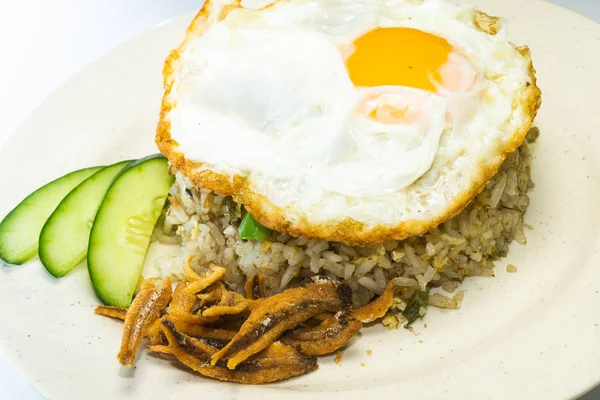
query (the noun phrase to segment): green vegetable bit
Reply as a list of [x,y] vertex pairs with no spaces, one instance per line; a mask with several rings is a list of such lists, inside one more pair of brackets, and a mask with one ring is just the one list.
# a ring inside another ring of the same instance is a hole
[[429,291],[428,290],[424,291],[416,291],[411,298],[408,305],[402,313],[402,314],[407,320],[406,327],[410,326],[416,320],[421,317],[420,312],[421,307],[427,307],[429,296]]
[[258,222],[250,213],[246,213],[239,227],[239,235],[241,239],[248,240],[264,240],[270,237],[271,230]]

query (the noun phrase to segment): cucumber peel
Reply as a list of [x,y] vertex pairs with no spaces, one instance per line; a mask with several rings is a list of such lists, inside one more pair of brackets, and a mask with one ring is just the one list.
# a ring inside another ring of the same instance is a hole
[[89,274],[98,297],[106,304],[125,308],[129,306],[138,283],[152,232],[164,206],[170,188],[175,178],[168,173],[168,160],[160,155],[154,155],[139,160],[125,167],[114,180],[108,190],[97,213],[91,230],[87,257]]
[[92,167],[69,173],[43,186],[32,193],[17,205],[0,223],[0,259],[10,264],[20,265],[33,257],[37,254],[39,236],[44,224],[63,198],[84,180],[103,167]]
[[46,222],[40,234],[39,241],[39,256],[40,260],[48,272],[55,277],[62,277],[70,271],[86,257],[90,232],[93,221],[107,190],[118,173],[132,162],[128,160],[107,166],[86,179],[68,194],[60,203]]

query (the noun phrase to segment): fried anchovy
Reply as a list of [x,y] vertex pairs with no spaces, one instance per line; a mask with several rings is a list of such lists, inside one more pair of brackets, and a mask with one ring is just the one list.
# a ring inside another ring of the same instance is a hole
[[[124,321],[128,310],[123,308],[110,306],[99,306],[93,311],[97,314],[117,319]],[[162,343],[162,331],[160,327],[160,321],[161,320],[157,319],[150,323],[144,332],[143,336],[149,338],[152,344],[158,344]]]
[[221,318],[217,317],[203,317],[199,315],[191,314],[185,314],[173,313],[169,312],[169,317],[173,320],[184,322],[191,324],[200,325],[204,325],[217,322]]
[[189,294],[184,291],[189,286],[189,282],[185,281],[181,281],[174,290],[169,310],[169,314],[179,314],[183,315],[190,314],[197,300],[196,294]]
[[[316,358],[301,355],[291,347],[279,342],[273,343],[263,351],[237,366],[236,370],[230,370],[220,362],[216,365],[211,365],[210,360],[218,349],[206,343],[179,332],[171,322],[165,319],[162,323],[164,333],[169,343],[169,352],[183,364],[204,376],[225,381],[249,384],[261,384],[279,381],[311,372],[318,368]],[[156,350],[162,353],[168,352],[163,348],[159,346]]]
[[118,307],[100,305],[94,310],[95,314],[101,315],[117,319],[124,321],[127,314],[127,309]]
[[363,323],[370,323],[384,316],[392,305],[395,285],[392,279],[388,284],[383,294],[365,306],[352,310],[351,315]]
[[162,332],[161,321],[159,317],[149,324],[144,333],[144,337],[149,339],[150,343],[153,345],[159,345],[164,344],[164,338]]
[[216,282],[220,280],[224,277],[226,273],[226,269],[222,267],[218,266],[214,264],[210,264],[207,270],[201,275],[196,274],[191,268],[187,262],[186,265],[186,275],[190,282],[188,286],[184,289],[184,293],[189,294],[195,294],[200,292]]
[[310,284],[303,288],[289,289],[280,294],[264,299],[251,313],[231,342],[220,351],[213,356],[211,361],[214,366],[221,359],[226,359],[228,368],[233,369],[241,362],[253,355],[266,348],[287,330],[295,327],[313,316],[326,312],[335,312],[346,309],[350,303],[351,291],[347,284],[330,281],[320,283]]
[[202,317],[216,317],[224,315],[234,315],[243,312],[247,307],[247,300],[240,294],[232,291],[228,291],[222,284],[217,283],[213,290],[206,294],[201,294],[197,297],[201,299],[200,303],[200,307],[206,307],[201,312]]
[[170,347],[165,345],[150,345],[146,348],[150,351],[156,353],[171,355],[172,355]]
[[265,294],[264,279],[263,275],[258,274],[253,276],[249,279],[246,284],[246,298],[248,299],[255,300],[266,297]]
[[172,292],[171,281],[167,277],[160,285],[156,287],[149,281],[144,281],[139,291],[128,310],[125,320],[124,329],[120,351],[118,355],[118,359],[121,364],[127,366],[133,366],[135,362],[136,351],[148,326],[159,317],[170,301]]
[[336,351],[345,346],[352,337],[357,334],[362,327],[362,323],[358,320],[353,318],[346,312],[341,311],[334,316],[322,322],[320,325],[306,328],[297,328],[288,332],[281,337],[281,341],[293,347],[303,354],[317,356],[331,353]]
[[162,317],[172,321],[177,330],[190,336],[196,337],[215,338],[213,339],[231,340],[235,336],[236,332],[231,330],[220,329],[216,328],[193,324],[187,323],[184,321],[174,320],[168,316]]

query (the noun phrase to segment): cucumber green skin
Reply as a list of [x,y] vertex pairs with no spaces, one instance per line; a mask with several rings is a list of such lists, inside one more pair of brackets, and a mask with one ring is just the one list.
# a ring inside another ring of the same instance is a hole
[[154,155],[140,160],[129,165],[117,176],[108,190],[98,211],[91,230],[87,258],[89,275],[96,292],[101,301],[108,305],[125,308],[129,306],[138,283],[152,232],[164,206],[169,190],[175,178],[168,174],[168,161],[160,155]]
[[86,258],[88,243],[91,227],[97,211],[109,187],[116,176],[133,161],[128,160],[105,167],[82,182],[64,198],[46,222],[40,234],[39,241],[39,258],[48,272],[55,277],[62,277]]
[[32,193],[17,205],[0,223],[0,259],[10,264],[20,265],[35,256],[38,251],[38,243],[39,235],[46,221],[63,198],[74,188],[87,178],[103,167],[93,167],[76,171],[63,176],[43,186]]

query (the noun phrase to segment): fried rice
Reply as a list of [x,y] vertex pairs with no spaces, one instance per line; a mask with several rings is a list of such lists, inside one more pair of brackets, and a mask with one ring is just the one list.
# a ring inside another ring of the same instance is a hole
[[[181,256],[159,258],[151,268],[144,271],[145,277],[181,277],[183,261],[190,253],[195,255],[194,265],[199,269],[211,262],[227,268],[226,281],[232,289],[242,292],[247,279],[257,274],[263,274],[269,295],[303,283],[309,276],[320,275],[346,280],[353,290],[353,302],[356,307],[366,304],[373,297],[382,293],[390,280],[394,279],[397,286],[394,308],[402,312],[415,290],[435,289],[429,297],[429,305],[442,308],[455,309],[459,307],[464,293],[455,291],[466,276],[494,276],[494,261],[507,255],[511,241],[526,244],[524,215],[529,203],[528,191],[534,186],[530,175],[531,145],[539,133],[534,127],[520,147],[504,163],[482,192],[460,213],[425,234],[400,241],[389,241],[373,247],[354,247],[339,243],[298,237],[272,232],[269,240],[253,241],[239,239],[238,230],[244,210],[228,196],[222,196],[212,191],[196,187],[184,176],[173,169],[176,180],[170,191],[169,202],[155,230],[154,239],[182,247]],[[400,321],[395,317],[383,319],[385,324],[397,326]]]

